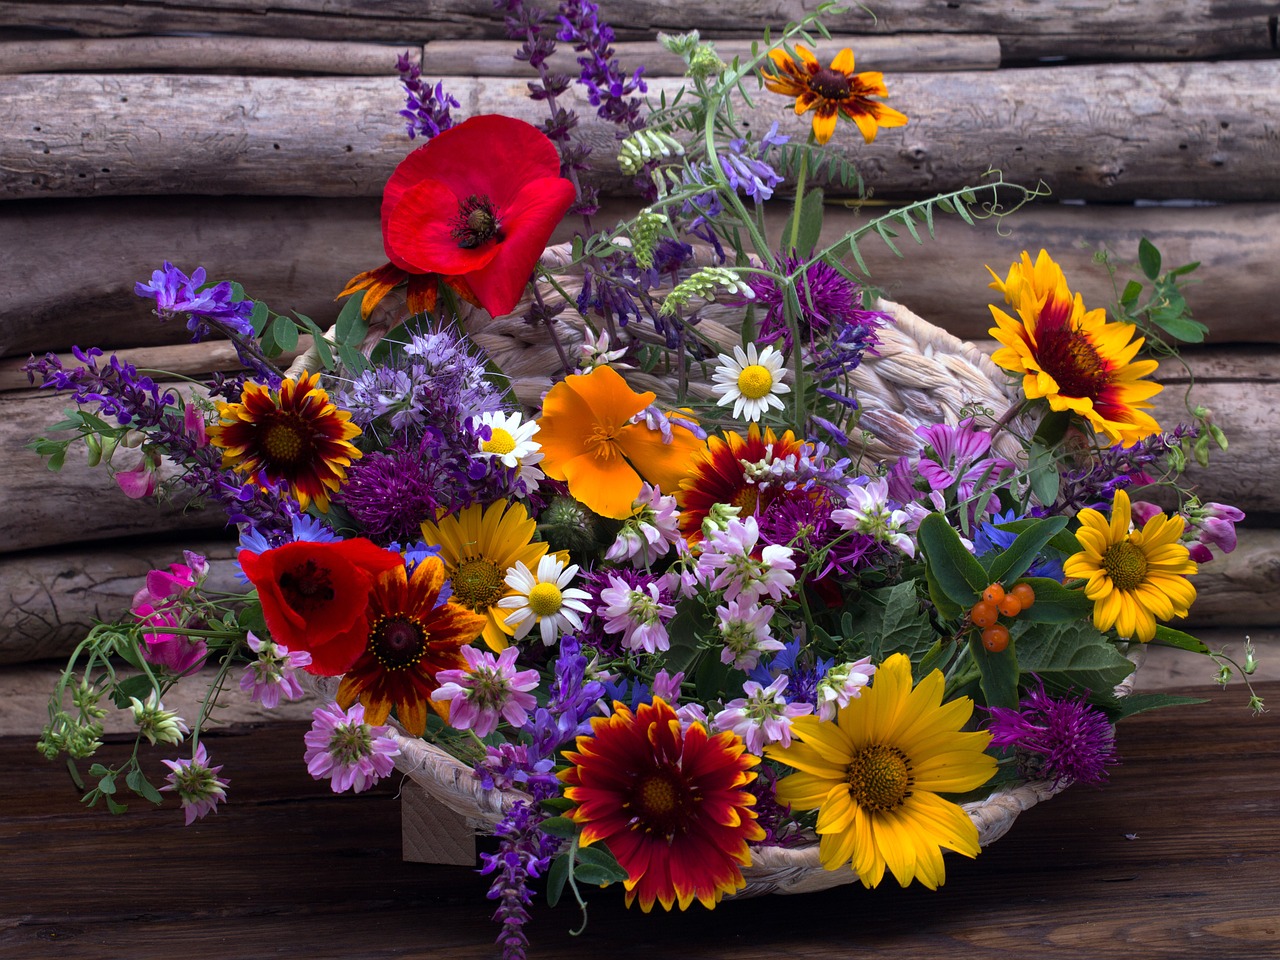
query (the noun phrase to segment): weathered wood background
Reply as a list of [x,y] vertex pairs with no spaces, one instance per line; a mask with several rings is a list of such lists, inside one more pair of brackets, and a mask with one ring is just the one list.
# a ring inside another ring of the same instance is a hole
[[[0,664],[62,657],[94,617],[119,615],[149,567],[177,560],[183,545],[206,549],[220,581],[231,583],[231,550],[219,511],[161,510],[127,500],[81,458],[54,475],[20,446],[59,416],[62,400],[29,389],[18,369],[29,354],[93,345],[125,350],[140,364],[194,373],[232,363],[225,349],[184,345],[185,329],[156,323],[132,287],[165,260],[242,282],[251,295],[329,323],[337,313],[333,298],[349,276],[383,261],[377,211],[381,184],[414,143],[404,135],[394,57],[408,50],[463,103],[460,115],[499,111],[537,121],[546,107],[526,98],[527,65],[517,62],[490,0],[278,1],[267,8],[242,0],[74,2],[0,1],[0,409],[0,440],[7,454],[0,495]],[[898,259],[874,242],[864,246],[873,283],[918,313],[964,337],[983,339],[989,324],[985,263],[1001,269],[1023,249],[1050,248],[1091,307],[1115,298],[1108,276],[1091,259],[1099,247],[1131,261],[1143,235],[1159,245],[1169,263],[1202,262],[1187,296],[1196,316],[1211,326],[1210,343],[1186,354],[1201,392],[1232,441],[1209,470],[1190,473],[1204,499],[1235,503],[1250,514],[1237,553],[1203,568],[1196,624],[1244,631],[1280,625],[1280,496],[1274,412],[1280,405],[1280,3],[1255,0],[961,0],[889,0],[829,20],[837,39],[819,54],[852,45],[860,69],[885,70],[893,104],[912,120],[867,146],[852,134],[840,138],[879,202],[914,199],[979,181],[989,167],[1015,182],[1048,184],[1054,196],[996,227],[940,221],[936,239]],[[799,0],[723,4],[699,0],[602,0],[601,16],[615,27],[623,66],[645,65],[653,94],[678,88],[679,63],[653,42],[656,32],[697,28],[729,57],[813,5]],[[635,208],[613,164],[613,136],[575,89],[569,93],[608,196],[599,222],[614,222]],[[781,98],[764,96],[749,121],[803,137],[807,128]],[[1160,421],[1176,424],[1185,375],[1169,367]],[[827,227],[840,233],[881,209],[832,207]],[[571,53],[560,50],[555,66],[576,73]]]

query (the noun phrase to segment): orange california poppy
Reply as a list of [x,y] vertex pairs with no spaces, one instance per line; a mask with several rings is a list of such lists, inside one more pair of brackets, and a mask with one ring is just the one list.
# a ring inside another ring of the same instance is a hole
[[654,402],[654,392],[636,393],[614,369],[603,365],[584,375],[571,375],[551,388],[544,399],[538,437],[546,457],[541,464],[548,477],[568,484],[570,494],[599,515],[619,519],[630,516],[644,480],[666,492],[675,492],[691,462],[705,450],[705,443],[673,417],[669,443],[664,441],[662,432],[631,420]]
[[795,114],[800,115],[816,107],[811,124],[817,144],[825,144],[835,132],[838,114],[842,114],[857,125],[867,143],[874,141],[879,127],[900,127],[908,122],[906,115],[870,98],[888,96],[881,72],[854,73],[854,56],[850,48],[841,49],[829,67],[823,68],[811,52],[797,43],[795,50],[799,63],[781,48],[770,51],[770,58],[775,72],[763,71],[765,87],[772,92],[795,97]]

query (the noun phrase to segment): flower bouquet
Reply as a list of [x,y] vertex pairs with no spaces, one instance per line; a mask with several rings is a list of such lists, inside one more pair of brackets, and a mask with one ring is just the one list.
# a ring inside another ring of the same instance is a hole
[[[237,286],[166,264],[137,289],[162,319],[185,318],[195,338],[229,338],[246,369],[178,390],[92,348],[70,369],[50,354],[28,370],[79,405],[36,450],[55,461],[82,442],[130,497],[187,494],[223,511],[239,533],[240,592],[207,589],[207,561],[193,554],[149,575],[124,621],[97,626],[75,652],[54,694],[40,749],[84,759],[98,748],[106,700],[133,713],[140,743],[186,745],[158,789],[137,753],[118,768],[94,764],[86,800],[121,812],[120,786],[156,804],[176,793],[189,824],[226,800],[235,760],[215,765],[202,736],[230,681],[267,706],[302,696],[304,680],[326,696],[301,749],[312,775],[358,793],[399,768],[495,837],[483,857],[507,955],[520,955],[536,879],[550,902],[613,882],[644,911],[775,890],[795,892],[852,881],[942,884],[945,851],[973,857],[1027,806],[1073,782],[1101,783],[1115,759],[1114,722],[1185,698],[1128,694],[1137,651],[1149,641],[1209,653],[1199,640],[1164,624],[1192,608],[1196,565],[1233,546],[1238,509],[1199,502],[1177,483],[1185,462],[1226,441],[1199,409],[1168,431],[1152,418],[1156,365],[1202,334],[1177,289],[1189,266],[1166,271],[1149,243],[1114,309],[1087,308],[1047,251],[995,271],[991,357],[873,294],[858,244],[930,233],[935,216],[1003,217],[1040,192],[993,179],[847,225],[823,223],[824,185],[860,191],[857,169],[826,147],[846,118],[866,140],[904,123],[879,73],[855,73],[851,51],[816,59],[821,11],[729,65],[695,35],[662,38],[689,66],[683,96],[646,105],[642,77],[622,75],[591,3],[562,4],[556,39],[575,44],[592,104],[618,127],[619,164],[648,202],[633,219],[602,231],[572,117],[556,101],[570,83],[545,65],[553,41],[531,6],[513,2],[508,23],[551,111],[543,128],[497,114],[454,121],[455,101],[402,60],[410,134],[426,139],[391,174],[381,206],[386,262],[350,280],[334,327],[272,311]],[[804,142],[742,122],[753,80],[813,117]],[[181,719],[162,705],[175,683],[209,683],[199,715]],[[763,209],[790,174],[790,217],[774,230]],[[584,217],[571,243],[548,246],[567,215]],[[276,360],[312,340],[288,370]],[[1131,495],[1156,490],[1168,510]]]

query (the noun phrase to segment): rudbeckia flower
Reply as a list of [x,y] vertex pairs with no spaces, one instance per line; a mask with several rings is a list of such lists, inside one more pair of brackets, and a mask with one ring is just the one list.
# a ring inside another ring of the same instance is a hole
[[778,782],[776,798],[796,811],[818,810],[816,826],[821,864],[830,871],[850,864],[866,887],[878,886],[887,868],[904,888],[915,878],[932,890],[945,880],[942,847],[973,858],[980,850],[977,828],[960,806],[938,793],[963,793],[984,785],[996,770],[996,760],[984,751],[990,740],[989,732],[960,732],[972,714],[973,700],[964,697],[942,704],[944,681],[941,671],[932,671],[913,688],[910,661],[904,654],[893,654],[877,669],[870,687],[837,711],[835,722],[823,721],[813,714],[792,720],[790,747],[766,746],[764,756],[799,770]]
[[362,313],[366,318],[379,301],[398,283],[407,281],[410,312],[434,310],[440,278],[462,296],[495,316],[507,315],[516,306],[548,240],[576,196],[572,182],[560,176],[560,157],[552,141],[525,121],[499,115],[481,115],[446,130],[409,155],[395,170],[384,189],[381,215],[384,248],[390,263],[352,278],[340,296],[365,290]]
[[829,67],[822,67],[811,52],[797,43],[794,47],[799,63],[783,49],[773,49],[769,54],[775,72],[763,71],[765,87],[772,92],[795,97],[795,112],[798,116],[816,107],[811,125],[817,144],[825,144],[835,132],[838,115],[843,115],[857,125],[867,144],[874,140],[880,127],[903,127],[909,120],[904,114],[870,98],[888,96],[881,72],[854,73],[854,56],[850,48],[841,49]]
[[1053,411],[1071,411],[1084,419],[1111,444],[1129,446],[1160,431],[1160,426],[1150,415],[1150,398],[1162,390],[1162,385],[1143,379],[1157,370],[1157,360],[1133,360],[1144,342],[1130,323],[1107,323],[1104,308],[1086,311],[1080,293],[1071,294],[1060,266],[1042,249],[1034,263],[1025,250],[1003,281],[993,272],[992,288],[999,290],[1018,315],[1014,317],[993,305],[990,309],[997,325],[988,332],[1003,345],[991,355],[995,364],[1023,376],[1023,391],[1029,399],[1045,398]]
[[1125,490],[1115,491],[1110,521],[1095,509],[1085,508],[1078,515],[1081,525],[1076,535],[1084,549],[1064,562],[1064,573],[1069,577],[1086,579],[1085,596],[1094,603],[1094,626],[1103,632],[1114,626],[1119,636],[1149,642],[1155,635],[1156,621],[1187,616],[1197,592],[1186,576],[1197,573],[1197,564],[1190,559],[1188,547],[1181,542],[1185,520],[1180,516],[1169,516],[1161,512],[1149,518],[1140,530],[1131,531],[1131,502]]
[[344,673],[363,651],[368,631],[363,619],[374,580],[385,571],[404,566],[399,553],[377,547],[368,539],[356,538],[342,541],[322,542],[296,541],[258,553],[246,549],[237,556],[248,580],[257,588],[265,620],[273,641],[292,650],[310,652],[313,661],[304,669],[316,675],[335,676]]
[[756,778],[757,757],[747,753],[742,738],[728,731],[711,736],[700,722],[683,729],[675,711],[660,696],[634,711],[615,701],[613,715],[591,719],[592,735],[577,737],[575,750],[564,753],[571,766],[559,775],[568,785],[563,794],[578,805],[569,815],[582,826],[581,846],[603,841],[629,875],[624,884],[626,905],[638,900],[645,913],[658,901],[665,909],[685,909],[696,899],[708,908],[745,886],[740,867],[750,863],[749,842],[763,840],[766,832],[756,823],[755,798],[745,787]]
[[663,491],[675,492],[689,465],[706,447],[691,431],[678,426],[670,430],[670,442],[664,442],[663,432],[631,420],[654,403],[655,393],[636,393],[614,369],[603,365],[584,375],[571,375],[551,388],[544,399],[539,434],[545,456],[542,466],[548,477],[568,484],[570,494],[597,514],[618,520],[630,517],[642,488],[642,478]]

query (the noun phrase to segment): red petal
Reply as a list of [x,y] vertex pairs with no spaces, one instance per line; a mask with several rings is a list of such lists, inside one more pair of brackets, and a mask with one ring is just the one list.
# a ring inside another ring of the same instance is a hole
[[488,244],[472,249],[461,248],[452,233],[452,222],[459,214],[459,197],[438,180],[423,180],[405,192],[384,227],[384,241],[392,261],[406,269],[416,273],[469,274],[489,264],[499,254],[502,244]]

